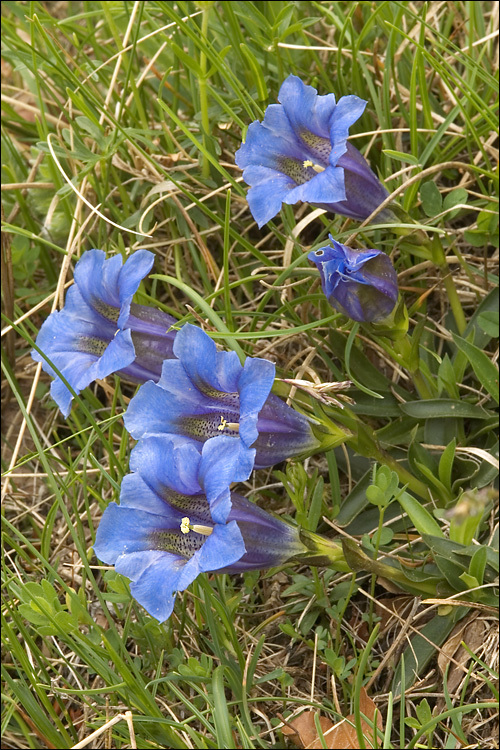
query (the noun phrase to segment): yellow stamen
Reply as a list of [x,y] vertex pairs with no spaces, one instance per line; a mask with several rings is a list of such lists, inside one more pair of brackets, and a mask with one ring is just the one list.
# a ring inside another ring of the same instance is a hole
[[218,431],[223,432],[227,424],[227,422],[223,416],[221,415],[220,419],[221,421],[217,428]]
[[195,524],[191,526],[189,517],[185,517],[181,519],[180,529],[183,534],[188,534],[190,530],[208,537],[213,531],[213,528],[207,526]]
[[200,525],[195,524],[195,525],[190,526],[191,529],[196,532],[205,536],[208,536],[212,534],[213,530],[213,528],[208,526]]
[[302,163],[304,168],[311,167],[318,173],[320,173],[323,171],[325,171],[325,167],[323,167],[317,164],[315,164],[310,160],[306,160]]

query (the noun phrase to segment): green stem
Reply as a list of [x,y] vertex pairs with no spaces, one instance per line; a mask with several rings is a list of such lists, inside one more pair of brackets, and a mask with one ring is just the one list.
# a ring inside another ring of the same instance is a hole
[[392,352],[393,357],[397,361],[409,371],[412,377],[414,385],[421,399],[431,399],[435,397],[430,389],[420,369],[420,358],[418,352],[418,342],[416,342],[416,350],[408,336],[395,341],[393,345]]
[[[205,52],[201,49],[200,56],[200,63],[201,75],[199,83],[200,107],[202,128],[203,130],[203,142],[206,150],[208,150],[208,138],[210,134],[210,122],[208,112],[207,77],[206,75],[207,69],[207,58]],[[201,33],[202,39],[207,43],[208,22],[210,9],[206,6],[202,18]],[[210,164],[205,153],[203,154],[202,161],[202,175],[207,179],[210,175]]]
[[321,535],[300,527],[300,538],[308,551],[300,555],[300,561],[315,566],[331,566],[335,569],[342,572],[351,572],[350,568],[346,562],[344,557],[344,553],[341,545]]
[[459,334],[462,335],[466,328],[467,324],[461,303],[451,274],[447,263],[445,254],[439,237],[435,234],[430,243],[430,247],[432,254],[432,259],[435,264],[440,270],[443,275],[443,280],[448,299],[457,328]]

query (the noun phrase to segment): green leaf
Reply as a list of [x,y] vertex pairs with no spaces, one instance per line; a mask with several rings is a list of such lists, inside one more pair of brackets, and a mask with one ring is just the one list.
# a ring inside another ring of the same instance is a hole
[[446,352],[439,366],[438,373],[438,384],[439,396],[444,388],[452,399],[460,400],[460,393],[457,384],[455,371],[449,355]]
[[324,486],[324,481],[321,476],[318,480],[313,492],[307,519],[307,526],[308,530],[315,531],[320,519],[322,510]]
[[397,499],[403,509],[410,518],[417,531],[422,535],[427,534],[439,537],[444,537],[443,532],[437,522],[421,503],[408,493],[404,491]]
[[456,188],[446,195],[443,203],[443,207],[444,211],[450,211],[446,218],[450,219],[454,217],[458,214],[460,209],[452,211],[449,210],[456,206],[462,204],[467,204],[468,198],[468,191],[464,188]]
[[473,247],[478,248],[483,248],[490,244],[490,236],[489,234],[479,230],[468,230],[464,232],[464,238],[465,242]]
[[452,469],[454,461],[456,445],[455,437],[448,445],[443,452],[440,458],[438,472],[439,478],[443,485],[451,492]]
[[484,409],[474,404],[463,401],[448,399],[432,399],[404,403],[400,405],[401,411],[409,416],[419,419],[437,419],[451,417],[456,417],[476,419],[487,419],[493,416],[493,412]]
[[388,156],[397,161],[414,165],[419,165],[419,158],[413,155],[389,149],[383,149],[383,153]]
[[485,333],[493,338],[498,338],[499,334],[499,319],[500,317],[498,311],[485,311],[479,315],[477,321],[478,325]]
[[455,343],[460,350],[466,356],[472,367],[478,379],[498,404],[499,402],[499,393],[498,370],[483,350],[480,349],[463,338],[452,332],[453,339]]
[[442,196],[437,186],[432,180],[423,184],[420,189],[420,196],[424,213],[429,217],[433,217],[440,213],[442,209]]
[[89,134],[98,145],[103,149],[104,138],[102,128],[87,117],[85,116],[79,116],[75,118],[75,120],[80,128]]
[[267,101],[269,97],[269,93],[265,81],[261,67],[254,54],[246,44],[240,43],[240,49],[246,60],[253,74],[253,80],[257,89],[257,94],[259,101]]
[[472,557],[469,567],[469,574],[475,577],[480,586],[483,584],[484,576],[487,560],[487,548],[482,544],[477,550]]
[[171,42],[170,47],[175,54],[178,58],[183,64],[186,68],[193,71],[199,79],[203,78],[202,70],[200,66],[196,60],[181,49],[175,42]]

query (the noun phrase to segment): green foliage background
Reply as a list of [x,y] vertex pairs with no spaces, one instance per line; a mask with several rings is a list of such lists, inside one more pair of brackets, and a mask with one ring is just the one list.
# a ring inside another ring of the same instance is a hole
[[[495,628],[490,623],[498,539],[494,482],[497,476],[498,332],[498,33],[496,4],[487,2],[96,2],[2,2],[2,209],[4,546],[2,616],[3,746],[71,748],[115,716],[132,711],[135,740],[123,719],[86,746],[200,748],[285,746],[279,719],[311,706],[336,721],[352,711],[359,717],[360,686],[368,684],[385,721],[379,747],[495,747]],[[158,305],[182,321],[205,322],[218,342],[243,354],[273,358],[282,377],[353,382],[351,415],[334,405],[325,411],[354,429],[355,441],[319,457],[256,473],[242,490],[259,504],[327,535],[351,536],[367,559],[400,556],[414,565],[414,579],[429,560],[462,606],[419,605],[413,596],[396,597],[374,568],[356,576],[304,567],[242,576],[201,576],[178,601],[173,618],[161,626],[130,597],[127,580],[98,565],[91,549],[95,531],[107,502],[117,499],[132,443],[120,418],[134,390],[111,378],[84,391],[65,422],[48,396],[49,379],[34,366],[28,354],[41,323],[61,296],[79,254],[94,246],[113,254],[146,247],[156,252],[155,274],[141,285],[138,302]],[[336,97],[353,93],[369,101],[366,110],[350,137],[416,224],[443,243],[441,256],[387,227],[364,226],[302,206],[287,207],[260,232],[250,216],[234,154],[250,121],[261,118],[289,73]],[[394,261],[409,316],[409,348],[403,350],[380,330],[346,321],[327,304],[306,253],[324,244],[330,231],[339,241],[386,250]],[[472,623],[477,614],[485,624],[482,639],[470,653],[458,688],[436,667],[436,654],[458,622]],[[380,602],[395,613],[388,621]]]

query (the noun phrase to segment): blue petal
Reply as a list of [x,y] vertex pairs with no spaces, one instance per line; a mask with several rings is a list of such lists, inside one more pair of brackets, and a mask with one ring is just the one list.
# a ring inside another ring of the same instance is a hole
[[[96,338],[102,340],[108,338],[109,333],[104,326],[97,326],[68,313],[65,307],[62,311],[52,313],[42,326],[37,338],[37,345],[59,370],[74,390],[78,393],[96,379],[100,379],[129,365],[136,358],[130,332],[119,332],[116,336],[111,338],[102,356],[80,350],[79,340],[83,337]],[[51,386],[51,394],[64,415],[68,417],[71,407],[72,395],[51,366],[38,352],[33,351],[32,356],[35,361],[42,362],[43,369],[55,378]]]
[[68,290],[66,295],[64,308],[61,312],[69,316],[76,318],[82,322],[87,322],[89,326],[100,332],[105,336],[111,338],[117,330],[116,322],[111,321],[96,311],[94,307],[90,306],[84,298],[76,282]]
[[267,168],[274,169],[279,168],[279,160],[283,157],[290,157],[301,161],[309,157],[309,153],[304,144],[293,130],[282,105],[271,105],[267,107],[263,123],[255,121],[248,126],[245,143],[236,152],[235,157],[236,165],[245,170],[244,177],[246,181],[247,169],[253,165],[260,165]]
[[135,252],[128,258],[120,271],[119,278],[119,287],[120,315],[118,319],[118,326],[123,327],[127,321],[129,314],[131,301],[142,280],[149,272],[153,265],[155,255],[151,252],[143,249]]
[[140,283],[150,270],[154,261],[154,254],[146,250],[140,250],[131,255],[122,266],[123,260],[119,255],[106,259],[105,253],[100,250],[90,250],[85,253],[75,267],[74,278],[80,292],[87,305],[92,308],[95,306],[96,300],[120,309],[120,315],[118,319],[118,327],[124,326],[130,310],[130,302]]
[[156,494],[161,496],[165,487],[184,495],[194,495],[202,491],[198,478],[201,458],[199,452],[188,439],[161,434],[143,438],[132,451],[130,459],[130,467],[132,471],[139,472],[144,479]]
[[[212,533],[207,539],[202,547],[189,562],[197,564],[198,572],[206,572],[215,571],[233,564],[245,554],[245,545],[240,531],[236,522],[231,522],[224,525],[216,525]],[[184,588],[190,584],[185,582],[185,573],[182,574],[182,581]]]
[[303,83],[297,76],[291,75],[283,82],[278,95],[278,99],[282,104],[295,132],[302,130],[308,130],[322,137],[329,137],[329,126],[331,117],[336,107],[335,94],[319,96],[316,89]]
[[75,283],[88,306],[92,308],[96,298],[108,305],[119,308],[120,304],[118,289],[118,281],[123,262],[120,254],[108,259],[102,250],[93,249],[85,252],[75,266],[74,275]]
[[[240,441],[230,437],[221,436],[210,439],[203,445],[201,462],[199,468],[198,478],[210,505],[212,520],[217,523],[225,523],[231,507],[231,503],[229,487],[232,482],[247,480],[253,468],[253,460],[242,466]],[[255,451],[250,449],[251,458],[255,457]]]
[[333,166],[337,165],[338,159],[346,152],[347,148],[346,141],[349,134],[349,129],[362,115],[366,106],[367,102],[354,95],[341,97],[333,114],[329,136],[332,144],[332,151],[329,158],[330,164]]
[[174,353],[181,361],[186,373],[192,382],[203,392],[208,387],[223,392],[236,392],[238,388],[238,380],[242,371],[242,367],[235,352],[217,352],[215,343],[202,329],[186,323],[176,335],[173,349]]
[[262,408],[271,390],[275,376],[275,365],[270,361],[258,358],[246,358],[243,371],[240,381],[240,423],[239,434],[246,447],[251,447],[258,436],[257,423],[258,413]]
[[186,514],[176,509],[172,508],[152,486],[147,480],[150,477],[144,478],[138,473],[133,473],[125,476],[121,482],[120,504],[119,508],[124,508],[139,510],[152,515],[161,516],[161,520],[158,520],[158,524],[165,524],[172,528],[179,528],[181,520]]
[[116,570],[134,581],[130,587],[132,594],[143,607],[153,616],[162,621],[168,618],[172,611],[176,593],[187,588],[201,572],[213,571],[233,564],[245,554],[245,546],[236,522],[232,522],[226,526],[216,526],[199,551],[187,561],[169,553],[152,550],[125,555],[117,561]]
[[[134,552],[146,550],[152,546],[149,536],[152,532],[167,528],[178,528],[177,519],[170,519],[168,515],[168,508],[165,515],[159,516],[138,509],[119,506],[115,503],[111,503],[105,510],[96,534],[96,540],[94,546],[94,551],[98,558],[108,564],[114,564],[118,557]],[[168,525],[171,520],[173,525]]]
[[[132,399],[124,416],[125,427],[132,436],[137,439],[147,435],[166,433],[181,434],[178,424],[178,419],[188,415],[203,414],[203,405],[206,399],[190,382],[189,389],[179,393],[172,392],[174,386],[179,384],[174,379],[171,383],[172,390],[167,390],[151,381],[144,384]],[[179,365],[181,371],[184,372],[181,363],[177,361],[169,360],[164,363],[164,375],[166,371],[166,365]],[[168,372],[178,373],[177,368],[169,367]]]
[[[296,188],[296,183],[287,175],[272,171],[263,167],[252,167],[252,173],[248,177],[244,175],[245,181],[253,186],[247,191],[247,199],[251,213],[260,228],[278,214],[281,208],[283,202],[288,202],[286,200],[288,193]],[[266,169],[269,177],[258,185],[253,177],[258,171],[261,175],[264,169]],[[296,201],[290,201],[291,204]]]
[[[53,312],[44,322],[38,334],[36,341],[37,345],[41,350],[54,364],[60,371],[67,366],[75,365],[75,373],[83,368],[88,367],[96,360],[97,356],[84,352],[78,352],[78,340],[80,336],[99,337],[99,329],[85,321],[68,314],[65,309],[59,312]],[[35,361],[42,362],[44,371],[55,377],[55,371],[37,351],[33,349],[32,356]],[[70,362],[73,357],[77,359],[77,363]]]
[[295,203],[299,200],[314,204],[327,202],[342,201],[346,198],[344,179],[344,170],[339,167],[329,167],[312,178],[312,179],[298,186],[287,194],[283,199],[284,203],[291,204]]
[[[64,417],[67,418],[70,413],[73,399],[73,395],[59,378],[57,378],[51,383],[50,390],[51,396],[52,398],[59,408]],[[74,389],[78,395],[80,391],[74,388]]]
[[[119,330],[108,345],[105,351],[95,364],[92,374],[92,380],[99,379],[103,379],[114,372],[121,370],[134,361],[135,357],[135,351],[130,330]],[[79,388],[83,387],[80,381]]]
[[142,552],[138,552],[122,558],[116,566],[116,570],[133,581],[130,586],[130,590],[135,599],[145,608],[147,612],[162,623],[172,614],[177,591],[182,589],[178,584],[187,562],[183,559],[168,552],[149,550]]

